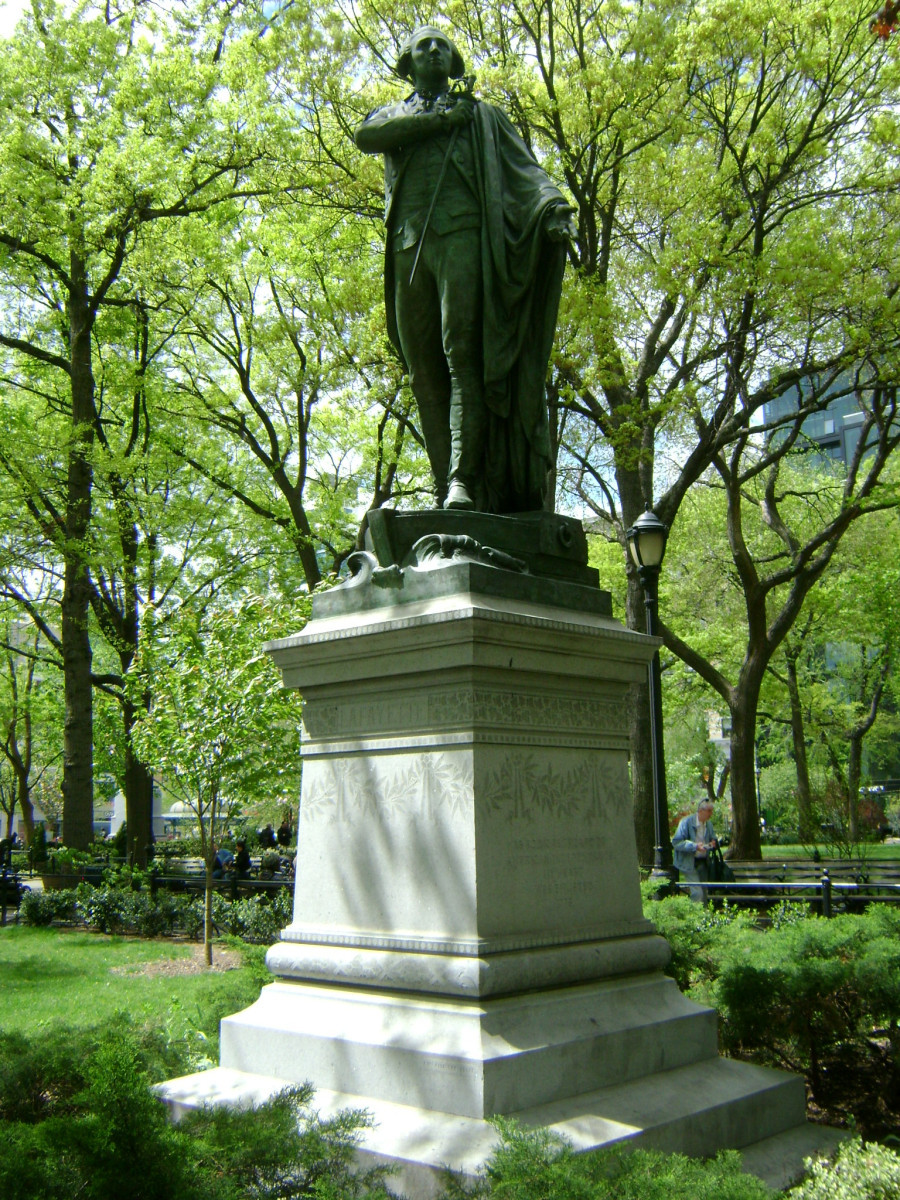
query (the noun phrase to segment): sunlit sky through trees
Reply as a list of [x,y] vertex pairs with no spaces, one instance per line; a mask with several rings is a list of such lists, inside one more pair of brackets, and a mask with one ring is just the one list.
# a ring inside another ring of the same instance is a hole
[[15,25],[25,8],[25,0],[5,0],[0,6],[0,37],[9,37],[13,32]]

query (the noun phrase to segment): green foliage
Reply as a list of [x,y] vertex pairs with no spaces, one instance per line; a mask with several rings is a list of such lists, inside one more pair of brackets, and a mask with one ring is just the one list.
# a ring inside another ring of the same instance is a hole
[[809,1177],[789,1193],[790,1200],[896,1200],[900,1195],[900,1156],[890,1149],[876,1143],[865,1144],[858,1137],[840,1145],[834,1160],[817,1159],[809,1163]]
[[219,1200],[241,1200],[245,1197],[274,1200],[313,1195],[325,1200],[355,1200],[362,1197],[388,1197],[386,1167],[361,1170],[354,1165],[354,1152],[361,1131],[371,1125],[371,1119],[361,1112],[347,1110],[328,1120],[318,1118],[311,1105],[313,1091],[309,1085],[288,1089],[251,1114],[225,1108],[203,1110],[189,1116],[182,1125],[184,1136],[191,1138],[200,1172],[210,1172],[210,1178],[222,1179],[215,1193]]
[[36,826],[34,838],[30,848],[35,864],[43,863],[47,857],[47,845],[46,832],[42,822]]
[[346,1199],[387,1197],[384,1168],[356,1173],[352,1156],[360,1131],[369,1123],[362,1113],[344,1112],[324,1122],[310,1108],[311,1088],[291,1088],[253,1112],[225,1109],[200,1111],[174,1127],[148,1085],[187,1065],[173,1055],[162,1034],[136,1031],[122,1018],[110,1029],[73,1032],[56,1027],[41,1041],[0,1033],[0,1130],[5,1152],[0,1158],[0,1193],[12,1200],[60,1200],[76,1195],[102,1200],[125,1196],[141,1200],[282,1200],[311,1195]]
[[[152,711],[141,716],[132,734],[135,747],[162,772],[168,790],[187,803],[198,816],[204,855],[214,820],[230,803],[249,801],[261,795],[292,803],[299,792],[298,739],[299,717],[297,696],[281,689],[277,669],[260,647],[267,635],[283,631],[288,621],[287,608],[251,596],[233,604],[195,614],[183,612],[177,624],[161,627],[142,649],[128,681],[137,698],[149,687],[155,696]],[[292,604],[290,620],[297,624],[297,604]]]
[[77,904],[74,890],[68,889],[29,892],[23,896],[20,907],[20,915],[25,924],[35,926],[47,926],[55,921],[68,922],[74,921],[77,916]]
[[51,871],[60,871],[64,873],[68,871],[76,872],[90,866],[94,863],[94,855],[92,850],[85,851],[65,846],[60,846],[50,852],[50,865]]
[[128,840],[127,825],[126,821],[122,823],[117,830],[108,843],[108,847],[115,856],[124,859],[127,855]]
[[[83,882],[77,889],[26,893],[20,909],[25,925],[82,924],[97,933],[127,933],[149,938],[180,934],[196,940],[203,932],[204,914],[202,898],[160,889],[154,898],[149,891],[114,886],[108,883],[96,887]],[[293,889],[286,885],[271,895],[256,895],[232,901],[216,891],[212,897],[213,924],[217,932],[268,945],[277,940],[280,930],[291,922]]]
[[506,1200],[636,1200],[765,1200],[773,1194],[760,1180],[742,1173],[740,1157],[736,1152],[725,1152],[708,1161],[644,1150],[576,1153],[568,1143],[543,1129],[525,1129],[510,1119],[496,1118],[494,1122],[502,1140],[485,1165],[476,1195]]
[[199,835],[183,836],[155,843],[153,850],[153,857],[164,869],[172,859],[200,857],[202,853],[202,844]]
[[725,906],[720,910],[694,903],[684,894],[645,904],[646,913],[669,943],[672,951],[672,960],[668,970],[683,991],[689,991],[693,988],[705,988],[717,975],[723,947],[729,943],[738,931],[750,927],[753,916],[733,906]]
[[183,1034],[183,1022],[170,1029],[152,1025],[138,1030],[126,1014],[117,1014],[101,1028],[76,1029],[59,1023],[44,1026],[41,1037],[8,1030],[0,1031],[0,1121],[32,1123],[73,1112],[79,1108],[78,1098],[87,1084],[86,1069],[97,1047],[106,1039],[125,1044],[138,1069],[152,1080],[161,1080],[184,1071],[189,1061]]
[[842,1046],[857,1044],[861,1049],[873,1028],[888,1028],[893,1044],[900,1045],[896,1032],[900,1018],[900,913],[887,906],[873,906],[863,915],[842,915],[829,920],[802,914],[801,905],[783,905],[774,911],[770,928],[761,930],[750,916],[722,910],[719,914],[680,897],[657,902],[647,911],[673,949],[671,972],[681,988],[719,1011],[721,1041],[726,1051],[807,1071],[814,1091],[820,1086],[819,1066],[824,1056]]

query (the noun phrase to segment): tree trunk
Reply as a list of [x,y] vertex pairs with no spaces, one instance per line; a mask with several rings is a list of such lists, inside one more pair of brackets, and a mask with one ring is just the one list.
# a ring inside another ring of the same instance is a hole
[[759,667],[750,673],[743,672],[735,692],[731,707],[732,729],[730,744],[732,814],[731,857],[742,860],[761,860],[761,842],[755,771],[755,745],[757,712],[762,671]]
[[861,731],[857,728],[850,732],[848,739],[847,787],[848,820],[849,840],[855,846],[860,840],[859,798],[861,775],[862,745],[866,730]]
[[25,838],[27,845],[31,846],[34,836],[34,810],[29,797],[23,803],[20,796],[20,804],[25,832]]
[[92,651],[89,633],[90,585],[88,574],[87,545],[91,516],[92,483],[91,448],[93,439],[94,391],[91,357],[92,318],[87,301],[87,284],[83,262],[74,253],[71,257],[72,286],[69,301],[72,420],[73,435],[69,451],[66,503],[66,535],[61,630],[65,701],[63,795],[63,840],[67,846],[87,850],[93,838],[93,796]]
[[797,675],[796,665],[799,648],[791,647],[785,650],[787,669],[787,679],[790,704],[792,741],[797,780],[798,825],[801,842],[814,840],[815,828],[809,772],[804,720]]
[[204,908],[204,954],[207,967],[212,967],[213,962],[212,941],[212,932],[213,928],[212,913],[213,878],[213,853],[209,852],[206,857]]
[[[30,796],[30,785],[29,781],[30,769],[30,747],[27,762],[20,759],[12,764],[16,779],[16,793],[13,805],[13,813],[17,803],[21,812],[26,834],[26,840],[30,846],[34,833],[34,811]],[[11,824],[12,818],[11,812],[10,819]]]
[[130,730],[134,723],[133,709],[129,720],[126,716],[125,731],[126,744],[125,753],[124,789],[126,806],[127,845],[126,852],[131,865],[145,869],[153,839],[152,828],[153,776],[151,771],[133,752],[130,741]]

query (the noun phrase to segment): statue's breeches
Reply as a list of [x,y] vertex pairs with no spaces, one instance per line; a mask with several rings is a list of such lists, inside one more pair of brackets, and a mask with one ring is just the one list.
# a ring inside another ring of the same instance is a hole
[[413,282],[409,282],[416,249],[394,251],[395,302],[398,331],[420,417],[421,425],[440,500],[450,479],[477,480],[480,476],[484,450],[485,417],[483,351],[481,240],[479,229],[467,229],[439,236],[427,231]]

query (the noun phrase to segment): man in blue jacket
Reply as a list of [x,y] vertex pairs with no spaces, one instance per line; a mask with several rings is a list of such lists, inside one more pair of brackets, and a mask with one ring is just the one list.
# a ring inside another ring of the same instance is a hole
[[[696,814],[690,814],[680,821],[672,840],[674,865],[679,871],[683,880],[698,884],[708,879],[707,867],[709,852],[718,842],[711,820],[714,806],[711,801],[704,799],[700,803]],[[698,886],[690,889],[691,899],[700,903],[704,898],[704,889]]]

